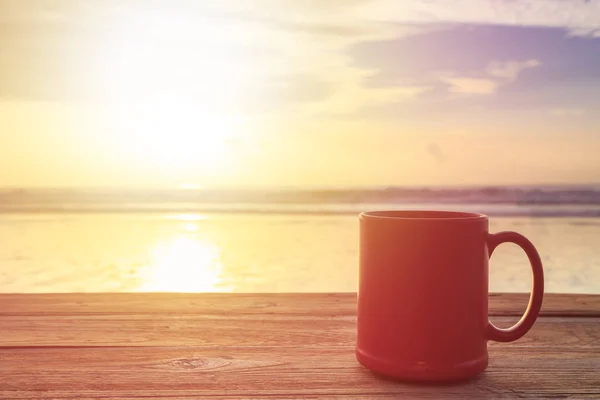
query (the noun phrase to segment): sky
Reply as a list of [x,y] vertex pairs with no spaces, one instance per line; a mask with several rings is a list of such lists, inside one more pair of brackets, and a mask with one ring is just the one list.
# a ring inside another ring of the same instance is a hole
[[181,186],[302,186],[600,184],[600,1],[561,1],[305,0],[205,1],[181,0],[88,0],[22,1],[0,0],[0,187]]

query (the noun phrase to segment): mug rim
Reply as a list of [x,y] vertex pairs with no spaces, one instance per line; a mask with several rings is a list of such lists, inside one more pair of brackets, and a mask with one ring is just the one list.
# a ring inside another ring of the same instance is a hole
[[406,209],[396,210],[391,209],[387,210],[380,210],[364,211],[359,214],[359,219],[390,220],[407,220],[430,221],[452,221],[487,220],[488,216],[480,213],[456,211],[427,209]]

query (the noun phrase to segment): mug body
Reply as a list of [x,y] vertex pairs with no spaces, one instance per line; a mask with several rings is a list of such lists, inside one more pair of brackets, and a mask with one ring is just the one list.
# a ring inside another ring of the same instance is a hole
[[488,363],[486,328],[488,324],[488,250],[486,242],[488,231],[488,219],[485,215],[468,213],[439,211],[375,211],[360,214],[360,241],[356,357],[360,363],[374,372],[390,377],[413,380],[454,380],[468,378],[484,370]]

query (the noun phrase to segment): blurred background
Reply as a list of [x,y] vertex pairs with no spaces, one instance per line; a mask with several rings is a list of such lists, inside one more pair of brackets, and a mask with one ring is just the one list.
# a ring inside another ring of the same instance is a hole
[[[88,0],[22,1],[0,0],[0,292],[212,291],[257,292],[328,292],[357,290],[358,212],[376,209],[437,209],[482,212],[491,216],[490,231],[517,230],[536,244],[545,265],[547,292],[600,293],[600,2],[537,0],[522,1],[256,0],[250,2],[171,0]],[[505,245],[495,252],[490,267],[490,291],[529,292],[531,281],[527,257],[514,245]]]

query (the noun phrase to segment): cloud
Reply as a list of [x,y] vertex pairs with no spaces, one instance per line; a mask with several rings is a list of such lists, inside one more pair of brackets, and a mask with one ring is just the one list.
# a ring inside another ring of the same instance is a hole
[[443,78],[444,81],[449,84],[448,92],[454,93],[483,95],[495,93],[498,86],[498,82],[488,79],[462,77],[455,78]]
[[573,0],[533,0],[489,1],[473,0],[439,1],[414,1],[375,0],[362,3],[358,11],[363,18],[373,21],[385,22],[426,24],[431,23],[448,23],[477,25],[481,24],[494,25],[538,27],[564,28],[575,34],[586,35],[597,33],[600,28],[600,1],[594,0],[585,1]]
[[431,89],[429,87],[416,85],[412,86],[396,86],[387,88],[383,87],[379,88],[368,88],[363,83],[364,79],[373,72],[349,68],[335,78],[330,78],[334,89],[329,96],[321,101],[309,103],[300,107],[301,111],[311,114],[326,115],[348,115],[353,113],[367,105],[371,106],[375,106],[398,102],[403,102],[412,100]]
[[[594,107],[600,100],[596,94],[600,87],[600,38],[569,35],[565,29],[559,28],[526,27],[493,25],[467,25],[437,24],[438,29],[412,36],[356,43],[348,48],[353,67],[376,70],[364,83],[372,88],[415,85],[432,87],[411,105],[412,114],[417,109],[443,112],[474,107],[492,109],[559,108]],[[365,111],[373,115],[381,115],[370,107]],[[394,115],[386,110],[385,115]],[[385,110],[395,109],[392,105]]]
[[559,27],[573,30],[577,34],[590,34],[600,30],[600,2],[596,0],[585,1],[571,0],[513,0],[509,1],[481,0],[434,1],[428,0],[409,0],[403,1],[387,0],[257,0],[242,3],[236,0],[206,1],[176,0],[157,0],[150,2],[141,2],[137,0],[122,0],[110,2],[93,0],[40,0],[31,2],[3,0],[0,4],[0,22],[11,21],[43,21],[47,15],[61,15],[71,21],[90,16],[101,18],[119,14],[138,14],[146,10],[168,13],[173,9],[189,15],[220,15],[226,17],[237,16],[243,18],[262,18],[276,21],[283,26],[287,23],[295,30],[304,23],[307,28],[311,24],[336,27],[355,28],[360,25],[449,23],[472,24],[487,24],[541,27]]
[[502,79],[507,82],[514,82],[517,78],[521,71],[527,68],[534,68],[540,66],[540,61],[533,59],[521,62],[517,61],[499,62],[492,62],[486,69],[487,74],[493,77]]
[[[207,105],[239,111],[284,112],[291,109],[304,112],[348,114],[371,106],[437,99],[442,95],[486,95],[543,88],[551,82],[598,79],[598,48],[593,36],[600,32],[600,1],[515,0],[508,2],[461,0],[455,2],[375,0],[256,0],[252,2],[172,0],[103,2],[99,1],[54,0],[34,2],[0,1],[0,97],[72,101],[114,100],[170,96],[197,100]],[[209,102],[207,92],[213,93],[214,100]]]
[[359,42],[348,48],[355,67],[379,70],[370,83],[385,85],[401,82],[420,80],[448,71],[461,75],[480,74],[482,78],[487,72],[497,76],[502,75],[506,77],[526,75],[527,70],[534,69],[548,73],[567,76],[571,79],[578,77],[588,77],[596,79],[600,74],[600,40],[592,38],[569,37],[563,29],[533,28],[489,25],[444,25],[442,29],[407,38]]
[[448,93],[479,95],[488,95],[496,93],[501,86],[516,81],[521,71],[528,68],[534,68],[539,66],[540,62],[534,59],[525,61],[491,62],[485,70],[486,77],[481,77],[481,71],[472,71],[474,76],[454,76],[453,73],[440,75],[439,80],[446,84]]
[[349,83],[339,87],[332,96],[325,101],[320,103],[313,103],[307,106],[307,110],[312,110],[313,113],[322,114],[351,114],[359,110],[365,105],[376,106],[382,104],[387,104],[395,102],[400,102],[412,100],[429,89],[426,87],[396,87],[385,89],[380,88],[376,89],[366,89],[355,83]]

